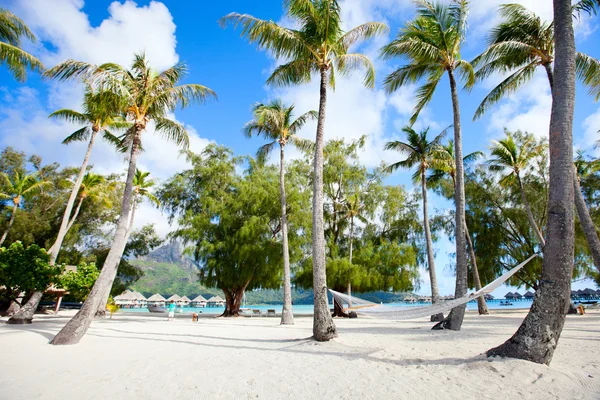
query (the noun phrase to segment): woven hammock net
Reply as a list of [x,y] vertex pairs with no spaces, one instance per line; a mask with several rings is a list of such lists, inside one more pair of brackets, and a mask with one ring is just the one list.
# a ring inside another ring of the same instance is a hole
[[456,299],[444,301],[433,305],[420,307],[395,306],[379,304],[331,290],[329,290],[336,301],[347,311],[354,311],[358,314],[384,319],[395,320],[405,320],[419,318],[446,312],[456,307],[467,303],[472,300],[484,295],[490,293],[502,285],[512,276],[538,255],[534,254],[520,264],[508,271],[492,282],[484,287],[480,290]]

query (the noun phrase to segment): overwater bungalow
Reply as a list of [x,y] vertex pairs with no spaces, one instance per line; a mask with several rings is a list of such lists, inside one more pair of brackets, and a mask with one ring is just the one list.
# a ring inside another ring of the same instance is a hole
[[151,296],[147,299],[147,302],[148,306],[152,306],[163,307],[165,306],[166,299],[161,295],[157,293]]
[[181,298],[179,295],[175,294],[168,298],[166,302],[169,303],[172,301],[178,306],[180,306],[182,305]]
[[492,295],[488,293],[489,294],[485,294],[484,296],[485,300],[494,300],[494,296],[492,296]]
[[515,298],[515,296],[513,292],[510,292],[506,293],[504,297],[506,298],[504,299],[510,300],[514,300]]
[[191,301],[191,305],[194,307],[206,307],[207,303],[207,301],[203,296],[199,295],[197,297],[192,300]]
[[524,299],[528,300],[532,300],[534,298],[535,294],[533,292],[529,291],[527,291],[523,296]]
[[516,292],[514,292],[514,300],[522,300],[523,298],[523,297],[520,293]]
[[219,296],[214,296],[207,300],[207,307],[223,307],[225,304],[225,300],[223,299]]
[[182,306],[189,306],[191,302],[191,301],[188,297],[184,295],[185,296],[181,297],[180,302]]
[[119,295],[114,297],[115,304],[123,308],[135,308],[139,307],[140,301],[137,295],[133,291],[127,290]]

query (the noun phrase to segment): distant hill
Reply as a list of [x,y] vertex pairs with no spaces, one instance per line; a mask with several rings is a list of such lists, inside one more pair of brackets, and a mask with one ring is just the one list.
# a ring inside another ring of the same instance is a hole
[[[176,294],[181,296],[185,295],[192,299],[199,294],[207,298],[214,295],[224,296],[220,289],[204,287],[199,281],[197,268],[191,261],[182,255],[182,246],[176,242],[166,244],[155,250],[146,256],[129,262],[142,270],[144,274],[131,288],[138,291],[147,297],[155,293],[159,293],[166,297]],[[258,305],[283,304],[283,290],[269,290],[263,289],[245,293],[247,305]],[[356,296],[377,303],[381,302],[385,303],[402,301],[405,295],[404,293],[373,292],[363,294],[355,293]],[[292,289],[292,299],[294,304],[313,304],[313,290]]]

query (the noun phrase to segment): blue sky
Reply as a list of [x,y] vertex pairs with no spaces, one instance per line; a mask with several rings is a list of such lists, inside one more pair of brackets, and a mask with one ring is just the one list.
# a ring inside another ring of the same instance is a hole
[[[243,139],[239,129],[250,119],[250,108],[253,103],[281,97],[286,103],[295,103],[299,114],[317,108],[318,94],[316,82],[299,87],[280,89],[266,87],[264,81],[277,62],[272,57],[248,44],[232,28],[222,29],[217,22],[220,17],[234,11],[284,23],[281,0],[242,1],[238,0],[211,2],[169,0],[159,1],[55,0],[1,0],[0,4],[23,18],[39,39],[38,44],[27,44],[26,48],[41,58],[48,67],[68,58],[97,63],[112,61],[128,65],[134,52],[145,51],[156,69],[164,69],[179,61],[186,61],[190,73],[186,81],[205,85],[217,92],[220,100],[206,105],[177,111],[174,116],[187,126],[192,136],[192,149],[199,152],[210,140],[229,146],[238,154],[253,154],[260,142]],[[412,110],[414,87],[405,88],[389,96],[382,91],[381,82],[385,75],[401,64],[402,60],[382,61],[377,58],[378,49],[389,41],[406,20],[412,17],[415,9],[409,0],[344,0],[342,4],[345,28],[351,28],[366,21],[384,21],[390,26],[391,34],[358,48],[373,58],[377,71],[377,84],[374,90],[363,89],[360,74],[338,80],[337,91],[330,95],[325,138],[357,138],[367,133],[369,140],[360,160],[370,167],[397,159],[396,155],[381,150],[385,142],[399,138],[400,128],[407,123]],[[78,108],[82,90],[76,85],[44,81],[32,74],[25,84],[16,83],[4,69],[0,69],[0,147],[11,145],[21,150],[42,155],[45,162],[59,162],[63,165],[79,165],[83,152],[83,145],[64,146],[59,143],[74,127],[64,123],[46,119],[49,113],[63,107]],[[547,136],[551,100],[545,75],[540,71],[528,86],[493,109],[481,120],[472,123],[471,118],[479,102],[501,77],[495,77],[460,95],[465,152],[487,149],[491,139],[499,137],[504,127],[529,131],[541,136]],[[146,152],[140,157],[140,166],[161,180],[186,167],[186,162],[177,156],[177,148],[158,139],[150,129],[146,136]],[[468,38],[462,51],[464,59],[472,59],[484,49],[486,31],[498,21],[497,8],[505,0],[472,1]],[[580,86],[578,90],[574,133],[576,147],[590,150],[600,128],[600,107]],[[451,124],[452,118],[448,84],[444,79],[416,127],[431,126],[433,131],[440,131]],[[576,28],[578,50],[598,58],[600,54],[598,20],[583,19]],[[441,292],[448,295],[454,291],[454,278],[447,267],[454,246],[443,237],[436,245],[436,260]],[[101,143],[94,151],[92,162],[99,172],[119,172],[125,169],[123,159]],[[165,218],[146,203],[139,212],[138,226],[153,221],[164,235],[169,229]],[[551,1],[515,0],[547,19],[552,17]],[[410,172],[399,172],[388,179],[388,184],[403,184],[411,187]],[[451,204],[432,195],[432,210],[447,208]],[[308,125],[301,135],[314,138],[314,125]],[[427,274],[423,272],[422,293],[429,293]],[[578,282],[574,287],[591,286],[589,282]],[[505,294],[506,286],[494,294]]]

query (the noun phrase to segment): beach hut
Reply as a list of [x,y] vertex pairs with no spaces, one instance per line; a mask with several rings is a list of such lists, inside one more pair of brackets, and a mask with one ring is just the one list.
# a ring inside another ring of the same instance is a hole
[[519,293],[518,292],[514,292],[514,299],[517,300],[522,300],[523,296]]
[[532,300],[534,297],[535,296],[533,292],[529,291],[527,291],[523,296],[524,298],[528,300]]
[[221,307],[225,305],[225,300],[224,300],[219,296],[214,296],[207,300],[207,306],[210,307]]
[[171,302],[172,301],[178,306],[182,305],[181,304],[181,298],[179,295],[175,294],[166,299],[167,304]]
[[115,303],[122,308],[132,308],[137,305],[138,299],[135,293],[129,290],[126,290],[126,291],[119,295],[114,298]]
[[192,306],[197,307],[206,307],[207,303],[207,301],[203,296],[199,295],[197,297],[192,300],[191,301]]
[[506,293],[504,297],[506,298],[504,299],[510,300],[514,300],[515,296],[514,293],[510,292]]
[[135,306],[141,308],[143,308],[147,307],[147,300],[145,296],[139,292],[135,291],[133,291],[133,293],[136,298],[136,302]]
[[493,296],[490,294],[485,294],[484,296],[485,300],[494,300],[494,296]]
[[166,299],[158,293],[151,296],[147,299],[147,302],[148,306],[152,306],[163,307],[165,306]]
[[180,300],[182,306],[187,306],[189,305],[191,301],[188,297],[184,295]]

